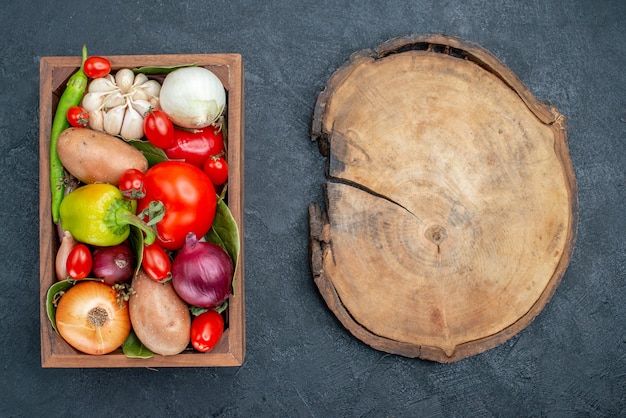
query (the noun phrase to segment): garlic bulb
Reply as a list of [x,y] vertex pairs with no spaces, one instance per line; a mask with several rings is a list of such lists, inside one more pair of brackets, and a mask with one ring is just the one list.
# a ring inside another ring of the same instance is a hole
[[110,74],[104,77],[95,79],[90,82],[81,104],[89,113],[89,128],[127,139],[140,139],[144,136],[143,125],[143,120],[149,109],[160,109],[160,103],[159,98],[161,86],[156,80],[149,79],[145,74],[139,73],[135,75],[132,70],[125,68],[117,71],[114,76]]

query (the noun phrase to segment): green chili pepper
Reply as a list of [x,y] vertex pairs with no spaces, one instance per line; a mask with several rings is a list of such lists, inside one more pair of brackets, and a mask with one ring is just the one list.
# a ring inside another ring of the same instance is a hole
[[145,243],[149,245],[154,242],[155,236],[151,228],[136,215],[136,202],[124,198],[119,189],[111,184],[101,183],[94,183],[81,186],[68,194],[62,201],[60,205],[60,221],[63,229],[69,231],[76,240],[88,244],[98,246],[110,246],[119,244],[128,238],[131,225],[138,227],[145,233]]
[[87,49],[84,44],[82,52],[82,62],[79,70],[70,77],[68,81],[65,89],[59,100],[53,122],[50,140],[50,172],[51,194],[51,206],[53,222],[57,224],[59,216],[59,207],[63,198],[65,189],[65,174],[63,166],[58,156],[56,146],[59,134],[70,126],[67,117],[67,112],[70,107],[79,105],[82,99],[88,83],[88,78],[83,71],[84,63],[87,58]]

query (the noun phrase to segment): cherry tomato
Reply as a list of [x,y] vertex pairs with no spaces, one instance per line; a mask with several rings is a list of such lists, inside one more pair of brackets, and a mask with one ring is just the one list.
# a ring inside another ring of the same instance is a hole
[[71,126],[76,127],[87,127],[89,120],[89,112],[83,108],[79,106],[73,106],[68,109],[67,115],[67,119]]
[[67,272],[70,277],[75,280],[80,280],[86,278],[91,271],[92,265],[92,256],[88,247],[84,244],[77,244],[69,253],[66,263]]
[[167,148],[171,146],[174,140],[174,127],[173,123],[167,114],[161,110],[152,110],[144,117],[144,133],[148,140],[155,146],[159,148]]
[[202,168],[205,161],[211,156],[220,154],[225,151],[223,133],[220,127],[210,126],[206,128],[190,131],[179,129],[175,129],[174,134],[174,140],[171,146],[163,150],[170,159],[181,160]]
[[84,65],[83,69],[85,74],[90,78],[100,78],[105,76],[109,74],[111,70],[111,65],[108,59],[98,56],[91,56],[86,59]]
[[126,170],[121,176],[118,183],[118,187],[124,197],[133,200],[137,200],[145,196],[144,179],[144,173],[140,170],[133,168]]
[[228,164],[222,156],[216,156],[214,157],[209,157],[205,162],[203,168],[204,172],[208,175],[212,182],[216,186],[220,186],[227,182],[228,176]]
[[141,213],[148,208],[151,202],[161,202],[164,207],[164,217],[155,224],[157,235],[156,242],[166,249],[175,250],[181,249],[189,232],[194,232],[197,237],[203,237],[210,230],[215,214],[217,202],[215,189],[208,176],[201,169],[188,163],[177,161],[166,161],[154,165],[145,173],[144,184],[146,195],[137,202],[137,213]]
[[200,352],[206,352],[214,348],[223,334],[224,328],[224,321],[221,314],[214,310],[209,310],[193,318],[191,326],[191,342],[194,349]]
[[157,282],[163,282],[171,279],[171,260],[165,250],[157,244],[153,244],[149,245],[145,245],[144,248],[142,262],[142,266],[148,277]]

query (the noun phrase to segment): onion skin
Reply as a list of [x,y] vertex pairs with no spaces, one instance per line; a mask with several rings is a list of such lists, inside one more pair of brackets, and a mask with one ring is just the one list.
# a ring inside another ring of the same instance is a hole
[[231,292],[234,269],[232,261],[227,252],[217,245],[212,243],[199,241],[194,233],[188,233],[183,247],[176,256],[172,265],[172,283],[179,296],[190,305],[209,309],[217,307],[227,300]]
[[103,279],[105,284],[112,285],[125,282],[131,279],[134,272],[136,259],[134,252],[126,240],[124,243],[113,246],[105,247],[94,247],[92,254],[93,261],[92,274],[94,277]]
[[117,292],[112,287],[97,281],[81,281],[71,288],[60,298],[56,312],[56,322],[59,333],[66,342],[76,349],[86,354],[101,355],[112,352],[122,345],[130,332],[131,325],[127,301],[117,302]]
[[77,243],[74,239],[72,235],[69,231],[64,231],[61,239],[61,243],[56,255],[55,264],[56,276],[59,281],[67,279],[68,275],[67,268],[67,260],[70,253],[73,248]]
[[183,67],[173,71],[166,76],[160,91],[160,101],[161,107],[170,117],[174,124],[186,128],[203,128],[210,125],[223,113],[226,101],[226,93],[222,83],[216,75],[206,68],[200,67]]

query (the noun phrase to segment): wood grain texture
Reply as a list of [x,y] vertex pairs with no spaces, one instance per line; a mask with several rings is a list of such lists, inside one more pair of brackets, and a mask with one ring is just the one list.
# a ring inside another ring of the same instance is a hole
[[358,51],[336,72],[318,97],[311,126],[311,135],[327,158],[326,209],[312,206],[309,213],[311,233],[311,267],[320,292],[335,315],[350,332],[373,347],[386,352],[450,363],[496,346],[526,327],[550,299],[565,272],[575,241],[577,218],[577,189],[567,145],[567,120],[556,109],[536,100],[513,73],[483,48],[458,39],[438,35],[430,37],[403,37],[390,40],[377,49]]
[[39,169],[40,183],[39,239],[40,243],[40,289],[41,355],[42,367],[83,368],[144,367],[188,367],[239,366],[243,364],[245,356],[245,340],[244,235],[244,113],[244,78],[243,61],[240,54],[173,54],[169,55],[138,55],[108,56],[113,69],[132,68],[143,66],[170,66],[186,64],[195,64],[210,69],[219,77],[227,91],[227,128],[229,176],[228,189],[228,205],[239,228],[240,241],[240,254],[234,280],[234,294],[230,298],[226,315],[228,327],[218,345],[208,353],[200,353],[189,350],[175,356],[155,356],[150,359],[128,359],[120,350],[104,356],[93,356],[80,353],[72,348],[54,331],[47,317],[45,307],[47,290],[56,280],[54,261],[59,245],[56,227],[52,222],[49,177],[50,167],[48,161],[52,120],[60,96],[68,79],[80,67],[81,57],[42,57],[40,61],[40,165]]

